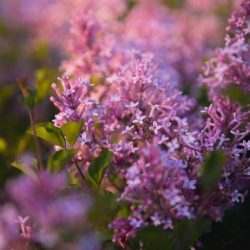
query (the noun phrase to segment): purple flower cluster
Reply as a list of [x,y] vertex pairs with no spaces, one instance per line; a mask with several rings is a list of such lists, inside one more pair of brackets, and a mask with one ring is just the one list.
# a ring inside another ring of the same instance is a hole
[[[67,1],[56,1],[52,4],[40,0],[38,10],[34,5],[30,6],[34,11],[26,22],[31,24],[35,22],[34,14],[46,3],[51,19],[44,23],[44,32],[50,35],[49,25],[58,14],[62,19],[57,23],[64,31],[62,36],[57,33],[60,41],[66,36],[68,41],[63,46],[63,50],[67,52],[68,58],[62,61],[61,68],[64,73],[58,84],[52,83],[54,94],[50,99],[59,111],[52,122],[59,129],[72,122],[78,122],[82,126],[79,134],[74,143],[70,143],[65,133],[66,148],[59,148],[59,153],[69,149],[75,149],[74,162],[69,162],[68,173],[76,165],[85,182],[81,195],[70,187],[63,172],[57,175],[40,172],[36,181],[23,176],[7,185],[9,202],[0,208],[0,248],[15,247],[21,244],[31,248],[36,244],[55,249],[98,249],[99,236],[90,229],[87,219],[91,201],[90,169],[93,161],[105,150],[112,154],[112,159],[97,187],[101,190],[110,191],[118,198],[117,202],[126,202],[129,210],[125,216],[117,215],[109,225],[114,232],[112,241],[125,248],[128,241],[141,229],[151,226],[172,230],[176,223],[185,220],[197,219],[205,217],[215,221],[221,220],[225,211],[236,203],[243,202],[246,195],[250,177],[250,113],[249,106],[243,106],[224,95],[223,91],[232,85],[236,85],[246,92],[250,92],[249,83],[250,79],[249,50],[250,0],[245,0],[230,18],[224,47],[216,50],[216,54],[204,66],[202,76],[198,77],[203,57],[209,54],[211,49],[216,45],[218,39],[211,39],[211,34],[220,33],[219,20],[210,13],[204,18],[191,14],[199,9],[212,8],[214,0],[201,1],[205,4],[194,4],[199,1],[189,0],[187,4],[190,13],[182,10],[170,11],[158,1],[140,0],[132,10],[127,10],[124,1],[85,1],[79,0],[71,4]],[[202,109],[195,97],[199,85],[205,85],[209,90],[209,106]],[[69,8],[71,21],[69,34],[64,30],[69,23],[64,19]],[[219,164],[212,161],[211,166],[207,163],[214,155],[219,157]],[[68,233],[72,243],[62,240]],[[86,237],[91,238],[91,248],[86,243]],[[90,185],[87,196],[84,188]],[[35,26],[42,28],[43,21]],[[199,27],[194,25],[198,19],[200,23]],[[61,248],[64,243],[69,248]],[[118,3],[115,8],[111,3]],[[188,90],[183,94],[181,89]]]
[[[81,237],[79,233],[85,230],[85,219],[88,208],[91,203],[90,199],[86,195],[77,193],[73,191],[68,192],[64,189],[67,185],[66,176],[62,174],[60,175],[50,175],[44,172],[39,175],[36,181],[27,176],[23,176],[16,180],[8,184],[7,189],[11,203],[5,205],[1,207],[0,229],[1,233],[0,243],[1,249],[6,249],[11,246],[16,247],[13,249],[25,249],[19,247],[26,246],[26,249],[32,249],[33,244],[39,243],[48,248],[55,247],[60,247],[60,244],[66,243],[70,245],[75,244],[76,249],[81,249],[80,246]],[[74,232],[74,238],[73,242],[62,242],[62,236],[70,232]]]
[[[172,229],[175,221],[202,217],[207,216],[214,220],[221,220],[225,210],[237,203],[243,201],[246,194],[246,186],[249,173],[249,155],[250,143],[247,139],[250,127],[249,114],[249,109],[233,102],[226,97],[220,97],[218,87],[224,87],[230,83],[235,83],[248,90],[249,67],[247,58],[249,45],[247,39],[248,31],[249,1],[244,3],[239,11],[233,14],[229,21],[230,25],[227,29],[229,33],[226,37],[226,45],[224,49],[219,49],[215,57],[208,62],[202,82],[208,85],[211,91],[211,105],[200,112],[193,109],[196,105],[194,100],[184,96],[175,88],[175,84],[161,75],[162,70],[159,55],[168,52],[168,48],[162,47],[159,37],[166,35],[159,24],[152,16],[149,28],[157,27],[155,41],[149,38],[153,33],[146,30],[129,27],[126,39],[131,39],[133,48],[141,48],[142,52],[127,50],[128,45],[124,46],[121,57],[124,65],[113,69],[112,78],[107,91],[102,92],[102,95],[96,95],[101,84],[91,87],[86,87],[86,83],[67,80],[62,81],[64,89],[61,93],[55,87],[58,99],[51,99],[61,111],[56,118],[55,125],[60,126],[70,120],[83,120],[85,124],[75,146],[79,151],[77,155],[84,169],[88,166],[93,158],[104,148],[109,149],[113,154],[112,166],[109,171],[113,171],[126,182],[120,195],[120,200],[126,200],[131,204],[130,215],[126,218],[118,218],[109,226],[115,230],[113,240],[123,246],[130,237],[134,236],[138,230],[148,225],[160,226]],[[207,193],[203,186],[201,173],[209,152],[223,152],[227,160],[223,165],[221,177],[213,191]],[[98,47],[103,40],[93,40],[90,49],[78,55],[86,59],[81,61],[88,64],[86,58],[90,52],[93,63],[90,67],[95,67],[95,60],[100,60],[98,66],[104,65],[105,71],[110,73],[108,63],[102,57]],[[89,75],[102,73],[101,68],[89,69],[86,73],[85,68],[78,67],[78,74],[90,80]],[[85,38],[84,46],[93,33],[95,26],[84,25],[83,33]],[[149,1],[143,1],[134,11],[147,11]],[[166,67],[171,67],[176,64],[163,61]],[[188,71],[181,76],[187,74],[191,77],[192,73]],[[106,184],[112,186],[107,177]],[[136,30],[143,33],[136,35]],[[118,56],[114,51],[113,57]],[[164,73],[170,73],[166,69]]]
[[225,45],[223,48],[217,49],[216,54],[213,58],[209,60],[204,68],[204,75],[201,81],[204,84],[208,86],[210,91],[212,95],[217,93],[223,89],[233,85],[239,86],[244,91],[250,92],[249,82],[250,78],[249,72],[250,72],[249,56],[250,54],[250,46],[248,41],[250,32],[250,12],[249,1],[243,1],[242,8],[234,12],[229,20],[229,24],[226,30],[228,32],[225,38]]
[[62,50],[66,45],[64,40],[67,36],[69,25],[69,20],[78,13],[84,13],[90,9],[92,9],[98,17],[108,22],[112,21],[117,17],[123,14],[126,9],[126,3],[122,0],[76,0],[72,1],[64,0],[57,0],[53,1],[47,0],[36,0],[32,1],[28,0],[22,0],[14,1],[3,0],[0,4],[0,14],[2,18],[12,25],[16,26],[20,26],[28,29],[36,40],[44,41],[49,43],[52,45],[60,46]]
[[[211,48],[218,44],[219,37],[214,37],[214,34],[219,34],[220,26],[219,20],[213,15],[203,16],[205,17],[196,16],[191,13],[180,10],[176,13],[173,13],[165,7],[158,1],[140,0],[136,5],[120,22],[114,19],[112,23],[104,22],[101,18],[90,11],[83,15],[76,15],[71,23],[70,36],[70,41],[67,49],[69,58],[64,61],[61,67],[67,75],[72,75],[73,78],[82,77],[86,80],[95,81],[105,81],[109,83],[113,81],[113,74],[118,71],[119,66],[128,63],[129,57],[126,52],[131,49],[136,49],[145,53],[150,52],[154,54],[154,59],[158,69],[158,79],[164,81],[170,80],[172,84],[178,84],[180,88],[185,88],[186,84],[190,88],[194,83],[201,65],[202,57],[209,54]],[[199,19],[200,26],[196,26],[196,24]],[[147,20],[147,25],[144,24],[144,20]],[[213,39],[210,38],[213,33]],[[185,38],[182,34],[186,34]]]

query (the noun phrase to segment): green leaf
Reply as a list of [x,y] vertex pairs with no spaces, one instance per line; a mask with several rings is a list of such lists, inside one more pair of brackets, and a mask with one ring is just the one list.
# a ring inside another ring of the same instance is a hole
[[88,170],[89,176],[91,176],[96,182],[99,186],[101,183],[106,170],[108,167],[112,159],[112,153],[107,149],[103,149],[98,157],[92,161]]
[[[36,124],[35,130],[37,137],[41,138],[42,139],[51,144],[61,146],[59,147],[65,148],[65,142],[63,134],[61,130],[53,125],[53,124],[49,122],[47,123],[41,123],[37,125]],[[33,134],[31,130],[27,131],[32,134]]]
[[96,181],[96,180],[91,177],[90,175],[86,175],[86,177],[85,175],[86,181],[88,185],[91,189],[96,191],[97,190],[98,190],[99,185]]
[[118,196],[106,190],[102,189],[97,192],[93,192],[92,195],[93,201],[94,201],[91,208],[88,213],[88,219],[91,223],[93,225],[98,228],[98,231],[100,231],[103,237],[107,239],[112,239],[112,233],[113,233],[111,229],[109,229],[108,224],[115,219],[115,217],[120,208],[120,205],[117,200]]
[[28,95],[27,93],[27,96],[23,97],[22,101],[23,105],[27,107],[29,109],[33,109],[35,108],[37,104],[37,100],[36,93],[37,93],[35,89],[28,88],[27,91]]
[[226,94],[228,95],[230,99],[236,102],[237,102],[242,105],[246,105],[250,104],[250,97],[248,93],[243,91],[244,90],[239,87],[241,86],[232,85],[226,90]]
[[77,150],[67,150],[63,151],[64,150],[57,152],[50,157],[48,161],[48,170],[51,172],[58,172],[64,169],[67,164],[72,158],[75,155],[76,151]]
[[212,151],[214,152],[209,152],[206,157],[204,165],[201,168],[201,181],[203,188],[205,192],[209,192],[213,190],[220,180],[221,179],[222,169],[225,164],[227,159],[225,154],[221,151]]
[[39,102],[43,100],[44,100],[44,98],[50,94],[51,88],[51,83],[56,77],[57,73],[55,70],[47,68],[41,68],[35,72],[35,80],[37,91],[37,99]]
[[81,131],[83,126],[83,122],[70,122],[65,125],[61,127],[61,129],[63,132],[68,142],[71,146],[73,146],[77,139]]
[[209,99],[208,96],[208,91],[206,87],[202,87],[198,89],[197,94],[197,99],[198,103],[202,106],[205,106],[206,107],[210,105]]
[[175,242],[174,249],[179,250],[189,250],[191,246],[193,246],[197,241],[202,234],[207,230],[208,230],[211,225],[210,221],[206,219],[197,219],[195,220],[183,220],[176,223],[174,227]]
[[36,95],[37,93],[35,89],[29,87],[25,78],[19,78],[21,79],[17,79],[17,82],[21,91],[22,91],[23,97],[22,101],[23,105],[24,105],[29,109],[34,109],[37,103],[37,99]]
[[30,167],[26,165],[25,164],[25,163],[18,161],[14,161],[16,162],[11,163],[12,166],[20,170],[27,175],[33,179],[33,180],[38,181],[38,177],[35,171]]
[[140,243],[143,243],[143,249],[146,250],[172,250],[173,241],[173,237],[170,231],[169,230],[165,230],[159,227],[157,227],[149,226],[138,231],[138,232],[135,238],[131,240],[131,245],[132,249],[140,249]]

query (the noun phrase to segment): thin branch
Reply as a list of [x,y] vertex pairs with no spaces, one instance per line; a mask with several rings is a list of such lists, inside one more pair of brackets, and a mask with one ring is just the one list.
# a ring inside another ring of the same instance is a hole
[[[35,122],[34,107],[32,106],[27,106],[31,127],[34,139],[35,147],[35,152],[38,164],[38,168],[41,172],[42,169],[44,169],[41,155],[41,151],[39,141],[36,133],[35,126]],[[24,97],[24,98],[28,98],[30,95],[30,91],[29,91],[26,78],[18,78],[16,80],[22,93]]]
[[90,193],[92,191],[90,187],[87,182],[86,178],[83,173],[76,159],[74,157],[74,162],[78,171],[79,175],[80,174],[82,182],[87,188]]
[[40,171],[44,169],[44,168],[41,155],[41,150],[39,140],[36,133],[35,126],[34,110],[28,110],[31,126],[32,131],[34,139],[35,147],[35,152],[38,163],[38,168]]

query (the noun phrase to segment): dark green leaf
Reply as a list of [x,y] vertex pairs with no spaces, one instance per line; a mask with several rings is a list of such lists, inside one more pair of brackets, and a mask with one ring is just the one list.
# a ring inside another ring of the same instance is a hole
[[102,236],[106,238],[107,239],[112,239],[112,230],[108,228],[108,224],[112,221],[113,221],[119,209],[119,205],[120,205],[117,201],[117,196],[114,194],[106,190],[101,189],[103,190],[98,190],[98,192],[93,192],[92,194],[94,201],[93,205],[89,211],[88,216],[89,221],[98,227],[98,230],[102,232]]
[[226,162],[226,155],[221,151],[214,151],[207,154],[204,165],[201,168],[201,181],[205,192],[208,192],[213,190],[220,180],[221,179],[222,169]]
[[89,175],[96,181],[98,185],[100,185],[106,170],[108,167],[112,159],[112,155],[110,151],[107,149],[103,149],[98,157],[92,161],[88,170]]
[[67,150],[63,151],[59,151],[54,154],[49,158],[48,163],[48,170],[52,172],[58,172],[64,169],[67,164],[72,158],[75,155],[76,151],[77,150]]
[[203,87],[202,87],[198,89],[197,93],[197,97],[198,103],[202,106],[209,106],[210,103],[208,97],[208,92],[207,88]]
[[173,237],[169,230],[165,230],[159,227],[155,227],[152,226],[141,229],[136,236],[131,242],[132,249],[140,249],[140,243],[144,244],[143,245],[143,249],[146,250],[172,250],[173,241]]
[[[47,123],[43,123],[36,125],[35,130],[37,136],[42,139],[51,144],[61,146],[59,147],[65,148],[65,142],[63,134],[61,130],[53,125],[53,124],[49,122]],[[32,134],[33,134],[30,129],[28,132]]]
[[185,220],[177,222],[175,226],[174,225],[174,230],[175,240],[174,249],[179,250],[189,250],[191,246],[193,246],[197,241],[202,234],[210,227],[211,223],[209,220],[203,219],[198,219],[194,220]]
[[29,87],[25,78],[19,78],[21,79],[17,79],[17,82],[21,91],[22,91],[23,96],[23,100],[22,101],[25,106],[29,109],[34,109],[34,108],[36,105],[37,104],[36,91],[35,89]]
[[81,131],[83,126],[83,122],[70,122],[65,125],[61,127],[61,129],[63,132],[68,142],[71,146],[73,146]]
[[230,99],[236,102],[237,102],[242,105],[246,105],[250,104],[250,97],[248,93],[243,91],[244,90],[239,87],[241,86],[232,85],[226,90],[226,94],[228,95]]
[[37,103],[36,93],[37,93],[35,89],[28,89],[28,95],[24,97],[22,101],[23,105],[27,107],[29,109],[34,109]]

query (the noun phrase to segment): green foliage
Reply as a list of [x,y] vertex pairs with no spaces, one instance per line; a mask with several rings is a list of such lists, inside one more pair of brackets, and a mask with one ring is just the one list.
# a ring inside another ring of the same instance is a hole
[[98,157],[93,160],[90,165],[88,171],[90,177],[99,185],[100,185],[104,176],[106,170],[111,162],[112,158],[112,153],[107,149],[103,149]]
[[189,250],[191,246],[193,246],[204,232],[209,229],[210,225],[211,227],[211,223],[209,220],[203,219],[196,219],[194,220],[184,220],[177,223],[176,224],[174,228],[175,241],[174,248],[172,249],[179,250]]
[[143,250],[153,250],[151,249],[158,250],[169,250],[173,249],[173,236],[170,232],[169,230],[165,230],[159,227],[154,227],[152,226],[144,228],[137,233],[136,237],[130,242],[132,249],[140,249],[140,244],[144,245],[143,246]]
[[220,180],[221,179],[222,169],[225,164],[227,159],[225,154],[221,151],[214,151],[207,154],[204,165],[201,168],[201,180],[202,186],[205,192],[209,192],[213,190]]
[[209,106],[210,103],[208,97],[208,91],[206,87],[201,87],[200,89],[199,87],[197,98],[198,103],[202,106]]
[[34,109],[37,103],[37,99],[36,95],[37,95],[36,89],[32,88],[29,87],[25,78],[19,78],[21,79],[17,79],[17,82],[21,91],[22,91],[23,97],[22,101],[23,105],[27,107],[30,110]]
[[8,86],[1,87],[0,96],[0,109],[5,107],[4,106],[4,105],[7,100],[11,97],[11,94],[12,96],[14,92],[14,88],[12,86],[6,85]]
[[209,229],[211,225],[209,220],[203,219],[197,219],[193,220],[189,220],[177,221],[174,226],[174,230],[167,230],[160,227],[149,226],[138,231],[135,238],[130,241],[131,249],[139,249],[140,245],[143,245],[143,250],[152,250],[150,249],[159,250],[189,250],[191,246],[195,246],[194,245],[203,233]]
[[173,9],[177,9],[182,7],[184,3],[184,0],[162,0],[164,4],[166,4],[167,7]]
[[89,212],[89,220],[97,226],[100,231],[108,238],[111,239],[112,235],[112,231],[108,228],[108,224],[112,221],[119,210],[119,205],[117,201],[117,196],[114,194],[106,190],[100,190],[97,192],[93,193],[94,199],[95,202]]
[[70,161],[75,154],[76,152],[76,150],[63,150],[55,153],[49,158],[48,162],[48,166],[47,166],[49,171],[52,172],[58,172],[64,169],[69,161]]
[[[42,139],[51,144],[61,146],[59,147],[66,148],[65,141],[62,131],[59,128],[55,127],[52,123],[48,122],[46,123],[41,123],[37,125],[36,126],[35,128],[36,136]],[[30,129],[28,132],[34,135],[31,131]]]
[[221,249],[230,250],[237,250],[235,249],[243,250],[247,250],[250,245],[250,240],[249,236],[250,228],[250,213],[249,215],[250,207],[250,197],[248,196],[242,205],[234,207],[233,209],[227,211],[224,216],[222,221],[213,223],[210,231],[206,233],[199,239],[202,245],[198,250],[223,250]]
[[43,101],[45,97],[47,97],[50,93],[51,88],[51,84],[54,80],[55,79],[58,72],[56,70],[48,68],[40,68],[42,69],[38,69],[35,73],[35,84],[37,91],[37,95],[36,97],[38,102],[39,102]]
[[24,97],[22,101],[23,105],[27,107],[27,108],[31,110],[34,109],[37,104],[37,100],[36,93],[37,93],[35,89],[33,89],[29,88],[28,90],[27,88],[28,94],[28,95]]
[[74,145],[81,131],[83,126],[83,122],[70,122],[65,125],[61,127],[61,129],[63,132],[66,138],[68,143],[72,146]]
[[34,169],[33,169],[25,164],[26,163],[16,161],[11,164],[11,165],[16,168],[18,169],[36,181],[38,180],[38,177]]
[[7,147],[7,144],[5,140],[3,140],[5,139],[0,137],[0,154],[6,151]]
[[231,85],[226,91],[226,95],[229,96],[230,99],[236,102],[237,102],[242,105],[249,105],[250,103],[250,97],[248,93],[243,91],[240,87],[241,86]]

